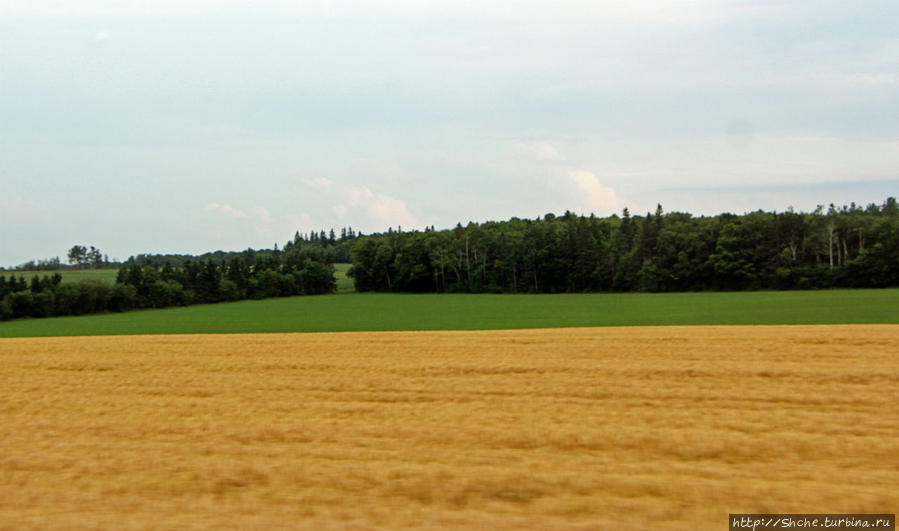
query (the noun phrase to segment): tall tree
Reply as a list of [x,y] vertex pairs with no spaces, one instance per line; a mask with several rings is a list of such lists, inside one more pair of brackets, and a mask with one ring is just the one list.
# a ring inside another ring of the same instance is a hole
[[87,258],[87,247],[80,245],[75,245],[69,250],[67,254],[68,260],[70,264],[75,265],[81,266],[86,262]]

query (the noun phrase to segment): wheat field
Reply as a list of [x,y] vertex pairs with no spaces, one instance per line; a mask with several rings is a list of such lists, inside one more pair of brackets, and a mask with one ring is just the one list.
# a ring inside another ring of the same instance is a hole
[[409,528],[590,529],[723,529],[729,512],[897,512],[899,497],[899,325],[585,328],[513,331],[89,337],[0,340],[0,529],[172,529],[226,528],[393,529]]

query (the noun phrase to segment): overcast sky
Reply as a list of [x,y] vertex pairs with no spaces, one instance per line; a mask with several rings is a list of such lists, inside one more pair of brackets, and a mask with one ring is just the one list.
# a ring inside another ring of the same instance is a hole
[[120,260],[139,252],[198,252],[279,246],[299,231],[348,226],[368,233],[398,226],[408,229],[572,211],[607,216],[624,208],[641,214],[661,203],[666,210],[708,214],[757,210],[812,210],[817,204],[878,203],[899,192],[899,10],[897,1],[515,1],[246,1],[0,0],[0,266],[65,254],[73,244],[94,245]]

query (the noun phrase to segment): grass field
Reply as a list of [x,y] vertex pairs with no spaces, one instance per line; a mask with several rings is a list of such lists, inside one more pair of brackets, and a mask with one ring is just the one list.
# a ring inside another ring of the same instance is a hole
[[346,275],[351,265],[347,263],[335,263],[333,265],[335,269],[335,274],[334,274],[337,284],[337,293],[348,293],[355,292],[354,280]]
[[725,529],[728,512],[895,512],[899,504],[899,325],[873,326],[681,327],[445,332],[0,339],[0,426],[0,529],[380,528],[553,529]]
[[158,310],[61,318],[20,320],[0,323],[0,337],[88,335],[287,332],[408,330],[457,330],[639,325],[772,324],[899,323],[899,289],[884,290],[850,290],[722,293],[515,295],[447,295],[352,294],[274,299]]
[[9,271],[0,273],[8,277],[12,275],[16,277],[24,276],[27,281],[30,281],[32,277],[36,275],[41,277],[46,276],[51,276],[56,273],[62,274],[62,283],[67,283],[76,282],[84,280],[91,280],[100,281],[111,284],[115,283],[118,269],[99,269],[97,270],[61,270],[39,271]]

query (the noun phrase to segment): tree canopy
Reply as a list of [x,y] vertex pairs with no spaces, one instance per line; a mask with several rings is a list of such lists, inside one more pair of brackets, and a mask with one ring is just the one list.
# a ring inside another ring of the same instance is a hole
[[254,251],[232,256],[228,263],[221,261],[190,259],[175,267],[169,262],[126,265],[120,268],[114,285],[93,281],[62,283],[61,274],[34,276],[29,283],[24,276],[0,276],[0,320],[23,317],[42,317],[83,314],[109,311],[118,312],[138,308],[152,308],[273,297],[330,293],[336,289],[333,267],[317,259],[312,253],[292,252],[266,253],[257,257]]
[[352,266],[348,274],[353,277],[358,291],[444,292],[596,292],[782,289],[804,289],[838,287],[886,287],[899,285],[899,208],[894,197],[879,205],[819,208],[810,213],[757,211],[742,215],[726,214],[702,218],[679,212],[665,213],[660,205],[654,212],[634,217],[627,211],[605,218],[579,216],[569,212],[559,216],[549,214],[533,220],[514,218],[507,221],[461,224],[452,229],[404,232],[391,230],[358,239],[352,250]]

